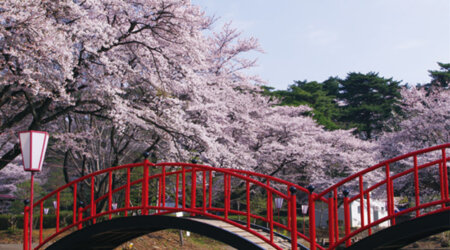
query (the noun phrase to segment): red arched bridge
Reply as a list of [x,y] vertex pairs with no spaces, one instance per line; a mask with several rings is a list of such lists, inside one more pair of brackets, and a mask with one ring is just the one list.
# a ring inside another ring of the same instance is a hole
[[[449,143],[400,156],[380,163],[348,177],[319,193],[315,193],[313,187],[305,188],[278,178],[249,171],[217,168],[203,165],[180,163],[163,163],[153,164],[148,161],[109,168],[84,176],[61,187],[32,204],[35,212],[34,228],[39,229],[36,249],[47,247],[51,249],[77,249],[84,248],[112,249],[131,239],[150,232],[171,228],[191,231],[214,238],[240,249],[259,249],[264,248],[287,249],[335,249],[342,246],[353,249],[399,248],[426,236],[450,229],[450,206],[447,163],[450,159],[447,153],[450,147]],[[44,204],[54,203],[55,231],[44,237]],[[307,203],[310,209],[306,220],[298,217],[299,203]],[[70,221],[62,221],[59,216],[63,209],[72,211]],[[62,205],[61,195],[69,195],[71,200],[69,207]],[[29,207],[24,208],[24,225],[28,223]],[[28,228],[24,226],[24,242],[28,242]],[[185,212],[185,217],[170,216],[176,212]],[[81,194],[90,202],[80,203]],[[238,231],[246,232],[245,236],[239,235]],[[103,183],[104,191],[97,190]],[[379,180],[375,184],[372,179]],[[28,249],[27,243],[23,249]]]

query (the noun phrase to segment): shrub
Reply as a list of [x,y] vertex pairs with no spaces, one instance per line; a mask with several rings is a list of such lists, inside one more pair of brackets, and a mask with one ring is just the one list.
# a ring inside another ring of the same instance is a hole
[[5,214],[0,214],[0,230],[5,230],[9,228],[10,226],[10,219],[11,215]]
[[[23,229],[23,215],[7,214],[0,214],[0,230],[7,230],[11,228]],[[61,211],[59,216],[60,220],[60,227],[62,227],[71,224],[73,221],[73,216],[71,211]],[[43,216],[43,228],[56,228],[56,215],[52,214]],[[34,215],[33,219],[34,223],[33,224],[35,229],[39,229],[39,216]]]

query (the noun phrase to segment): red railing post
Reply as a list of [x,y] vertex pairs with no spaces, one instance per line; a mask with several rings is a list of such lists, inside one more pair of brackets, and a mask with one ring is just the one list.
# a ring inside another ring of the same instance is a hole
[[24,250],[28,250],[29,244],[28,236],[29,222],[29,206],[25,206],[24,209],[23,226],[23,248]]
[[60,222],[60,192],[57,192],[57,199],[56,216],[56,232],[59,232]]
[[124,213],[125,217],[128,215],[128,210],[130,203],[130,172],[130,168],[127,168],[127,176],[126,180],[127,180],[126,186],[125,197],[125,207],[126,209]]
[[203,212],[206,213],[206,208],[207,204],[206,197],[207,199],[206,194],[206,189],[207,191],[206,184],[206,171],[202,171],[202,182],[203,198]]
[[[157,198],[158,196],[157,206],[160,208],[162,205],[162,189],[163,191],[162,182],[162,177],[159,177],[158,182],[158,194]],[[160,213],[161,210],[158,209],[158,213]]]
[[334,215],[334,199],[332,194],[330,192],[330,196],[328,200],[328,219],[329,237],[329,244],[331,247],[334,243],[334,239],[335,235],[334,230],[335,229],[334,222],[335,224]]
[[309,206],[309,222],[310,250],[316,250],[316,232],[315,213],[315,195],[313,192],[315,188],[314,186],[310,185],[308,186],[309,194],[308,200]]
[[186,190],[185,186],[186,182],[185,177],[185,173],[186,171],[185,166],[182,166],[182,207],[183,209],[186,208]]
[[141,214],[146,215],[148,215],[148,187],[149,163],[148,159],[146,159],[145,158],[143,167],[144,169],[143,174],[144,174],[143,178],[142,189],[142,205],[143,209],[141,210]]
[[360,216],[361,220],[360,224],[362,228],[363,227],[365,223],[364,214],[364,190],[363,179],[362,175],[359,175],[359,188],[360,196],[359,194],[360,200]]
[[[250,196],[250,184],[248,180],[246,180],[246,202],[247,222],[247,228],[250,229],[251,225],[250,226],[251,219]],[[246,176],[249,177],[249,175]]]
[[447,160],[446,157],[446,148],[442,148],[443,170],[444,168],[444,183],[445,195],[445,199],[448,200],[449,198],[448,180]]
[[162,180],[162,206],[165,207],[166,195],[166,171],[165,166],[162,166],[162,178],[161,176]]
[[[291,207],[289,204],[287,207],[287,227],[289,228],[291,224],[290,222],[291,212]],[[290,190],[291,186],[289,185],[287,185],[287,194],[291,193],[290,192]],[[291,200],[287,201],[290,202],[290,201]]]
[[269,221],[270,237],[270,242],[274,243],[273,242],[274,233],[273,235],[274,228],[273,223],[274,223],[273,216],[273,207],[272,209],[273,204],[272,193],[268,190],[267,189],[268,195],[268,207],[267,216]]
[[[196,208],[196,171],[194,167],[192,168],[191,177],[191,208],[194,209]],[[191,216],[195,216],[195,213],[191,213]]]
[[[343,203],[344,207],[344,211],[345,229],[345,237],[347,237],[351,232],[350,210],[349,207],[349,198],[347,197],[349,193],[348,189],[343,191],[344,197]],[[346,247],[349,247],[351,244],[351,240],[349,237],[345,242]]]
[[[394,197],[393,190],[392,181],[390,177],[390,170],[389,163],[386,163],[385,167],[386,177],[387,196],[388,216],[394,215]],[[391,222],[391,226],[394,225],[395,225],[395,219],[393,216],[390,220]]]
[[224,208],[225,210],[224,215],[225,219],[228,219],[228,205],[229,201],[228,192],[228,179],[227,174],[224,174]]
[[[439,167],[440,183],[441,199],[441,201],[445,199],[445,192],[446,194],[445,188],[444,171],[443,166],[443,162],[441,163],[439,163]],[[445,208],[445,203],[443,203],[441,204],[442,208]]]
[[[414,179],[415,197],[415,205],[416,207],[420,205],[420,198],[419,187],[418,170],[417,155],[414,155]],[[417,209],[416,212],[416,217],[420,216],[420,209]]]
[[112,171],[109,171],[108,174],[108,190],[109,188],[108,197],[108,210],[109,214],[108,216],[110,221],[112,217],[111,209],[112,205]]
[[[265,190],[267,191],[266,209],[266,217],[267,221],[269,224],[270,225],[271,221],[271,215],[269,211],[271,211],[272,199],[271,194],[269,190]],[[266,181],[267,186],[271,187],[270,186],[270,182],[268,178]],[[269,227],[270,230],[270,226],[269,225]]]
[[91,178],[91,199],[90,210],[90,214],[94,224],[96,223],[96,221],[94,217],[96,212],[95,209],[95,198],[94,193],[95,183],[95,179],[93,175]]
[[209,174],[209,196],[208,194],[209,202],[209,209],[213,208],[212,207],[212,191],[213,183],[212,172],[210,169]]
[[337,189],[335,189],[333,190],[333,194],[334,200],[337,202],[334,202],[334,213],[335,221],[334,219],[335,233],[335,242],[339,241],[339,224],[338,207],[338,203]]
[[77,219],[77,183],[74,183],[73,190],[73,224],[75,224]]
[[175,191],[175,208],[176,208],[180,207],[178,206],[179,202],[179,174],[176,174],[176,178]]
[[[297,211],[296,198],[296,188],[292,186],[291,186],[289,190],[290,192],[290,198],[289,205],[290,209],[290,214],[288,214],[289,220],[291,224],[290,223],[291,235],[291,248],[292,250],[296,250],[298,248],[297,241],[297,216],[296,209]],[[312,248],[310,247],[310,249],[314,249]]]
[[78,230],[81,230],[82,228],[82,222],[83,216],[82,211],[83,213],[81,206],[78,210]]
[[228,209],[230,212],[231,208],[231,195],[232,191],[231,180],[232,175],[228,175],[228,185],[227,183],[228,191]]

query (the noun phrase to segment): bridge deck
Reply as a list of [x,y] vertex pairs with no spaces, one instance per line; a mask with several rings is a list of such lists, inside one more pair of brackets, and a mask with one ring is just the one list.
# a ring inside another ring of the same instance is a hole
[[[204,223],[209,224],[214,226],[231,232],[249,240],[261,247],[265,249],[276,249],[270,245],[260,238],[242,229],[225,222],[218,220],[209,219],[201,218],[190,218],[190,219]],[[274,235],[274,241],[277,245],[283,249],[291,249],[291,245],[290,241],[284,238]],[[255,229],[257,232],[267,238],[270,238],[270,234],[261,229]]]

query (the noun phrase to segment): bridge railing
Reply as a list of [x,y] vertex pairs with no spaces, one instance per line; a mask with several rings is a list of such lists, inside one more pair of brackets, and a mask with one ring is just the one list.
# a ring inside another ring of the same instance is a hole
[[[147,161],[141,163],[131,164],[105,169],[79,178],[57,189],[33,204],[39,229],[39,243],[36,249],[40,248],[64,233],[69,231],[78,230],[102,220],[109,220],[117,216],[148,215],[159,215],[180,212],[188,213],[192,216],[201,216],[224,221],[249,232],[263,240],[277,249],[281,249],[276,243],[274,237],[276,231],[285,230],[291,238],[292,249],[297,249],[297,240],[302,239],[323,250],[310,236],[314,230],[307,236],[297,230],[297,204],[295,191],[309,193],[305,188],[274,177],[243,170],[224,169],[194,164],[172,163],[164,163],[154,164]],[[44,216],[44,205],[50,202],[55,204],[55,231],[47,237],[43,236]],[[61,205],[61,194],[71,196],[71,221],[60,221]],[[283,221],[277,220],[274,215],[274,197],[283,199],[284,207],[287,212],[287,220]],[[265,209],[255,210],[252,199],[256,191],[265,197]],[[245,201],[244,209],[238,209],[230,204],[235,193],[241,195]],[[267,224],[269,229],[268,237],[252,227],[252,221]],[[238,223],[234,220],[237,215],[245,217],[245,223]],[[80,196],[87,200],[88,204],[80,203]],[[24,235],[28,235],[28,229],[24,226]],[[26,206],[25,215],[29,212],[30,208]],[[27,249],[26,243],[23,249]]]
[[[399,219],[410,219],[450,209],[449,191],[448,187],[449,179],[447,167],[450,160],[448,152],[450,144],[445,144],[413,152],[382,162],[346,178],[318,194],[312,194],[310,201],[310,206],[319,201],[323,201],[328,210],[328,227],[329,249],[333,249],[340,245],[350,246],[354,239],[369,236],[381,227],[395,225]],[[409,201],[409,206],[401,210],[397,208],[399,196],[406,195],[413,198]],[[381,181],[370,183],[374,177]],[[378,207],[374,207],[372,203],[378,203]],[[437,175],[437,182],[432,178]],[[316,225],[314,220],[311,225]],[[310,249],[315,249],[314,244]],[[342,229],[340,221],[343,225]]]
[[[301,186],[270,176],[242,170],[216,168],[203,165],[179,163],[164,163],[154,164],[147,161],[105,169],[79,178],[57,189],[33,204],[36,225],[39,229],[39,248],[66,232],[72,230],[77,230],[101,220],[109,220],[116,216],[147,215],[158,215],[184,211],[192,216],[203,216],[224,221],[249,232],[276,248],[280,249],[274,240],[275,230],[285,230],[291,238],[292,249],[297,249],[297,240],[302,239],[308,242],[311,249],[325,249],[316,243],[316,229],[315,204],[320,201],[328,207],[328,224],[329,248],[334,248],[342,244],[350,247],[352,238],[361,234],[370,235],[382,224],[394,225],[402,215],[411,214],[416,217],[449,209],[448,173],[447,168],[450,143],[414,152],[382,162],[343,180],[318,194],[310,192]],[[309,197],[309,235],[302,234],[297,228],[297,204],[295,190],[302,192]],[[45,238],[43,234],[45,208],[49,203],[55,205],[55,232]],[[412,206],[402,211],[396,211],[395,195],[409,193],[413,199]],[[72,216],[71,221],[60,221],[60,214],[62,210],[61,196],[71,195],[70,207]],[[283,209],[287,210],[287,220],[281,221],[274,216],[274,198],[281,198],[284,202]],[[386,214],[379,213],[376,219],[372,210],[373,197],[382,198],[385,203]],[[252,221],[266,224],[269,229],[269,237],[252,228]],[[264,209],[255,209],[254,193],[264,196]],[[355,203],[359,204],[360,226],[354,226],[351,215],[359,213],[353,209]],[[238,209],[232,205],[235,193],[245,204],[244,209]],[[371,184],[370,180],[375,175],[382,176],[381,181]],[[236,223],[236,216],[245,218],[245,223]],[[30,207],[24,207],[25,221],[30,211]],[[28,227],[24,227],[24,237],[28,237]],[[434,183],[431,177],[438,176],[438,181]],[[88,203],[84,204],[80,202],[80,197]],[[339,226],[339,221],[343,221],[343,228]],[[341,214],[339,207],[344,207]]]

